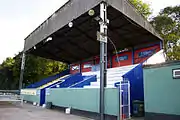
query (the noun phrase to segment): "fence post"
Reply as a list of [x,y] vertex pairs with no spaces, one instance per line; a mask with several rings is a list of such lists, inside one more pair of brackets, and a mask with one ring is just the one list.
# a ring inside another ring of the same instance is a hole
[[118,88],[118,118],[117,116],[118,120],[122,120],[122,97],[121,99],[122,95],[122,86],[120,85],[122,85],[120,81]]
[[130,88],[130,82],[128,80],[128,113],[129,111],[128,117],[131,118],[131,104],[130,91],[131,93]]

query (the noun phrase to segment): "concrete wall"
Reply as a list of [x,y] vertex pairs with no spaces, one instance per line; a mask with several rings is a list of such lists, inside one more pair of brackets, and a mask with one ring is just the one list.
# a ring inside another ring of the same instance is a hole
[[[50,94],[46,96],[46,102],[51,102],[54,104],[52,105],[63,107],[71,107],[74,109],[81,110],[85,111],[98,113],[99,111],[99,89],[50,89]],[[115,115],[115,117],[118,113],[118,89],[114,89],[106,89],[105,92],[105,113],[109,115]]]
[[[161,66],[144,68],[144,83],[145,103],[145,110],[147,117],[148,120],[160,119],[167,120],[171,120],[180,119],[180,117],[177,118],[177,115],[180,115],[180,79],[173,79],[172,70],[178,68],[180,68],[180,63],[173,63],[164,65]],[[153,116],[158,116],[155,118],[151,117]],[[169,116],[171,116],[172,114],[173,118]]]
[[22,95],[24,100],[29,102],[33,102],[40,103],[40,94],[38,94],[38,90],[36,89],[22,89],[21,91],[21,95]]
[[22,95],[25,101],[32,102],[40,103],[40,96],[36,95]]

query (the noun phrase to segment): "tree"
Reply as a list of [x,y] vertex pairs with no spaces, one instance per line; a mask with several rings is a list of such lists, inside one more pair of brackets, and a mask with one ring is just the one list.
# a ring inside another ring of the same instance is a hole
[[[42,79],[47,77],[61,72],[67,69],[67,65],[61,62],[51,60],[38,57],[31,55],[27,55],[26,58],[26,62],[24,75],[24,79],[23,83],[26,85],[28,85],[41,80]],[[21,64],[21,59],[22,53],[18,53],[14,58],[7,58],[0,66],[0,89],[18,89],[20,72]]]
[[3,61],[3,64],[2,62],[1,67],[6,68],[11,68],[13,66],[14,62],[15,62],[13,58],[8,57],[8,59],[7,57],[5,61]]
[[180,4],[179,6],[169,7],[164,8],[157,16],[153,18],[151,22],[152,24],[159,33],[160,35],[164,40],[164,48],[166,53],[169,60],[180,60],[180,48],[179,44],[180,36]]
[[[24,76],[24,84],[29,85],[27,84],[31,84],[40,80],[47,77],[61,72],[65,70],[66,68],[67,70],[67,65],[61,62],[56,61],[52,60],[39,57],[32,55],[27,55],[26,58],[26,62]],[[22,60],[18,58],[17,58],[15,59]],[[20,63],[22,62],[17,62]],[[20,66],[19,64],[18,66]],[[20,74],[19,72],[18,74]]]
[[137,10],[137,11],[143,15],[146,19],[152,14],[152,9],[150,8],[150,4],[143,2],[141,1],[143,0],[128,0],[133,4],[131,5],[135,5],[134,6]]
[[7,59],[6,57],[6,61],[5,59],[2,64],[0,66],[0,86],[1,84],[0,89],[4,89],[12,87],[10,86],[12,85],[8,83],[13,81],[12,73],[13,75],[12,70],[12,69],[14,62],[15,62],[13,58],[8,57]]

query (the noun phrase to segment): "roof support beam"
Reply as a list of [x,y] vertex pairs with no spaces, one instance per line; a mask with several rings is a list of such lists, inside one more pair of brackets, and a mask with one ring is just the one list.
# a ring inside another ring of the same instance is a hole
[[25,67],[26,55],[24,51],[22,52],[21,65],[20,77],[19,82],[19,91],[20,93],[23,86],[24,73]]
[[102,22],[99,22],[100,26],[100,120],[105,120],[105,100],[104,102],[105,96],[105,90],[104,88],[106,87],[107,79],[107,41],[108,37],[107,35],[108,31],[107,22],[108,18],[107,20],[107,3],[104,3],[104,2],[100,4],[100,17],[102,20]]

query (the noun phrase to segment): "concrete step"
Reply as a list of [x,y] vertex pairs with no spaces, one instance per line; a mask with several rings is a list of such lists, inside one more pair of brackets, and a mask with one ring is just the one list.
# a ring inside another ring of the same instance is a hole
[[[128,72],[129,71],[131,71],[129,70],[127,71],[115,71],[107,72],[107,76],[112,76],[117,75],[121,76]],[[96,75],[97,78],[101,76],[100,75],[98,72],[98,74],[94,73],[84,73],[86,74],[83,73],[84,76],[95,75]]]
[[[100,84],[100,82],[91,82],[90,86],[99,86]],[[114,87],[115,83],[120,82],[121,81],[114,81],[112,82],[108,82],[107,85],[113,85]]]
[[[110,73],[112,74],[107,74],[107,78],[116,77],[121,77],[126,73]],[[96,75],[97,80],[99,77],[100,79],[100,75]]]
[[[88,89],[93,88],[100,88],[100,86],[84,86],[84,88],[90,88]],[[113,85],[107,85],[106,89],[107,88],[115,88],[115,86]]]
[[[108,82],[114,82],[119,81],[123,81],[123,78],[120,78],[116,79],[110,79],[106,81]],[[100,82],[100,78],[99,80],[95,81],[96,82]]]

